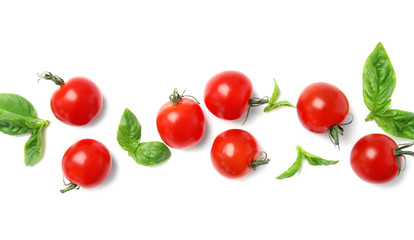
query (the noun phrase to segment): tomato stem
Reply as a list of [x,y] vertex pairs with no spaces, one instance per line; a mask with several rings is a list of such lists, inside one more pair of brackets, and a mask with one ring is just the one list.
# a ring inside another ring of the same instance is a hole
[[406,159],[405,155],[407,155],[414,156],[414,152],[412,151],[403,150],[414,145],[414,142],[410,142],[412,143],[399,144],[395,150],[394,148],[394,154],[397,160],[399,169],[398,175],[399,174],[405,169],[405,163],[403,168],[400,160],[399,157],[402,157],[404,160],[404,164]]
[[47,80],[51,80],[52,81],[57,85],[61,86],[65,83],[63,79],[58,76],[54,75],[50,72],[42,72],[44,73],[38,74],[39,78],[39,80],[43,79]]
[[267,157],[267,153],[265,152],[261,152],[260,155],[264,155],[264,157],[260,159],[252,161],[250,164],[250,165],[254,171],[255,170],[256,170],[258,166],[265,165],[269,163],[270,159],[268,158]]
[[69,183],[66,188],[60,190],[60,191],[62,194],[69,191],[74,189],[78,190],[80,187],[77,185],[73,183]]
[[194,96],[188,95],[184,95],[185,91],[184,89],[184,91],[181,95],[178,93],[178,89],[176,87],[173,92],[174,93],[169,96],[169,100],[174,104],[172,105],[175,105],[179,103],[183,97],[188,97],[193,98],[199,105],[200,103]]

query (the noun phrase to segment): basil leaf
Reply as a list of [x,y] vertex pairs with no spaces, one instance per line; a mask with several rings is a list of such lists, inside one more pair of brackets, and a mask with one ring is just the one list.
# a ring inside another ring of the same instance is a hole
[[298,154],[296,160],[288,170],[287,170],[283,173],[277,177],[275,178],[280,180],[282,179],[289,178],[296,174],[299,170],[302,164],[303,158],[303,157],[298,151]]
[[170,150],[169,149],[164,143],[160,142],[146,142],[138,144],[138,147],[135,152],[132,156],[134,159],[138,164],[146,166],[158,164],[170,158],[171,154]]
[[36,110],[35,109],[31,103],[26,99],[16,94],[2,93],[0,93],[0,109],[9,112],[19,115],[32,118],[37,118]]
[[43,151],[43,138],[42,133],[43,127],[40,128],[35,130],[34,129],[31,136],[26,143],[24,147],[24,151],[25,163],[26,166],[30,166],[38,162],[40,159],[42,155]]
[[39,128],[48,123],[48,121],[46,120],[39,119],[35,117],[29,117],[10,112],[2,109],[0,109],[0,131],[6,134],[11,135],[17,135],[31,132],[31,131]]
[[397,137],[405,138],[410,139],[414,139],[414,113],[400,110],[390,109],[386,111],[381,115],[375,115],[375,120],[379,127],[383,129],[384,131],[389,133]]
[[373,116],[378,113],[382,113],[386,111],[390,106],[391,102],[391,96],[394,90],[396,83],[396,78],[394,69],[388,56],[381,42],[377,44],[377,45],[373,52],[368,57],[364,66],[363,77],[363,95],[365,104],[371,113],[366,120],[372,120]]
[[117,134],[117,140],[120,146],[125,150],[129,152],[135,152],[139,144],[141,136],[141,126],[138,120],[134,114],[127,108],[126,108],[121,118],[118,129]]
[[323,165],[334,165],[338,163],[340,161],[337,161],[327,160],[320,157],[312,154],[308,152],[307,152],[300,147],[302,153],[304,158],[308,161],[309,164],[314,166]]
[[327,160],[319,157],[308,152],[304,150],[301,146],[297,145],[296,149],[297,151],[297,156],[296,160],[290,168],[275,179],[283,179],[291,177],[296,174],[299,170],[303,161],[303,159],[306,159],[310,165],[315,165],[313,166],[322,165],[333,165],[340,161],[337,161]]
[[280,91],[275,78],[273,78],[274,82],[274,89],[271,97],[268,102],[268,105],[264,108],[264,112],[267,112],[278,107],[284,106],[295,107],[294,105],[287,101],[283,101],[277,102],[277,98],[279,97]]
[[276,103],[270,104],[264,109],[265,112],[279,107],[286,106],[295,108],[295,106],[289,102],[287,101],[281,101]]

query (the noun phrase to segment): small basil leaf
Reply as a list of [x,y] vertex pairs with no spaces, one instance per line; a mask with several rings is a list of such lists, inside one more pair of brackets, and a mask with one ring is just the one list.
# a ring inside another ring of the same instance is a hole
[[32,118],[36,118],[37,116],[36,111],[32,104],[26,99],[16,94],[2,93],[0,93],[0,109],[9,112],[19,115]]
[[141,136],[141,126],[138,120],[134,114],[127,108],[126,108],[122,116],[118,127],[117,136],[117,140],[120,146],[125,150],[129,152],[135,152],[139,144]]
[[336,160],[338,161],[327,160],[320,157],[312,154],[302,149],[302,153],[304,158],[308,161],[309,164],[314,166],[323,165],[334,165],[338,163],[340,161]]
[[[394,69],[388,56],[381,42],[380,42],[369,56],[366,61],[364,66],[363,77],[363,95],[365,104],[370,111],[375,114],[385,112],[389,107],[391,103],[391,96],[394,90],[396,83],[396,78]],[[371,114],[366,120],[371,120]]]
[[291,107],[295,108],[295,106],[289,102],[287,101],[280,101],[280,102],[269,104],[269,105],[265,107],[264,111],[266,112],[276,108],[284,106]]
[[299,151],[296,160],[288,170],[287,170],[283,173],[277,177],[275,178],[278,179],[280,179],[278,180],[289,178],[296,174],[299,170],[302,164],[303,158],[302,154]]
[[31,131],[39,128],[48,123],[48,122],[49,121],[36,118],[24,116],[1,109],[0,110],[0,131],[6,134],[11,135],[17,135],[31,132]]
[[43,128],[38,128],[40,129],[33,130],[32,134],[26,143],[24,147],[24,152],[25,164],[26,166],[30,166],[34,164],[39,161],[42,155],[43,149],[43,139],[42,132]]
[[146,166],[158,164],[170,158],[171,154],[170,150],[169,149],[164,143],[160,142],[143,142],[138,145],[138,147],[135,152],[132,156],[134,159],[138,164]]
[[384,131],[389,133],[397,137],[405,138],[410,139],[414,139],[414,113],[400,110],[390,109],[379,115],[375,115],[375,120],[379,127],[383,129]]
[[280,90],[278,86],[275,78],[273,78],[274,82],[274,88],[271,98],[269,100],[269,104],[277,103],[276,102],[280,92]]

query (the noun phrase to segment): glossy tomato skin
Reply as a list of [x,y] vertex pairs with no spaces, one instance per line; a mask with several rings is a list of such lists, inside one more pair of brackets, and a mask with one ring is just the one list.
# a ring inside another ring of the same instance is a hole
[[212,114],[219,118],[227,120],[234,120],[239,118],[247,111],[249,104],[249,100],[252,94],[252,84],[248,77],[242,73],[237,71],[224,71],[213,76],[208,82],[205,88],[204,95],[204,99],[206,106]]
[[206,128],[206,120],[203,111],[197,102],[188,98],[182,98],[176,105],[170,102],[165,103],[160,109],[157,116],[156,121],[158,131],[161,138],[168,146],[178,149],[183,149],[193,147],[201,140]]
[[103,97],[97,86],[89,79],[82,77],[75,77],[64,83],[59,89],[55,91],[51,98],[51,109],[55,116],[61,121],[67,124],[77,126],[85,125],[96,119],[102,108],[103,102]]
[[[369,134],[360,139],[354,146],[351,152],[350,160],[351,166],[356,175],[367,182],[374,183],[384,183],[392,180],[398,175],[399,171],[398,162],[394,154],[394,149],[398,148],[397,145],[390,137],[380,134]],[[400,162],[403,160],[399,157]]]
[[65,178],[69,180],[72,183],[85,188],[89,188],[94,187],[102,183],[106,179],[110,172],[112,164],[111,156],[107,148],[101,143],[92,139],[83,139],[73,144],[65,153],[62,160],[62,168]]
[[303,90],[299,98],[297,105],[297,113],[300,121],[305,128],[313,132],[320,133],[324,133],[328,131],[330,127],[342,123],[346,118],[349,111],[349,103],[344,93],[340,89],[333,85],[322,82],[318,82],[310,85]]
[[246,131],[238,129],[232,129],[223,132],[215,138],[211,150],[211,159],[214,167],[222,176],[233,179],[241,178],[248,174],[252,171],[251,162],[257,160],[260,155],[260,150],[258,142],[251,134]]

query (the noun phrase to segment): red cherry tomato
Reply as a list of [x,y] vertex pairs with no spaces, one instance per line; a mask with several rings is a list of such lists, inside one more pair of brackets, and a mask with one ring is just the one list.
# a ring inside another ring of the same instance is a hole
[[249,105],[249,100],[252,94],[252,84],[246,76],[240,72],[236,71],[224,71],[212,77],[208,82],[205,88],[204,95],[204,99],[206,106],[212,114],[222,119],[233,120],[240,118],[248,109]]
[[107,148],[101,143],[92,139],[84,139],[75,143],[70,147],[68,148],[63,157],[62,162],[62,168],[65,178],[71,182],[72,188],[78,186],[88,188],[94,187],[102,183],[106,179],[110,172],[112,163],[110,154]]
[[351,152],[350,161],[353,171],[362,179],[371,183],[384,183],[392,180],[398,175],[400,167],[398,161],[403,161],[401,156],[397,158],[394,153],[394,150],[397,149],[397,145],[390,137],[380,134],[371,134],[363,137],[355,144]]
[[343,122],[347,116],[349,109],[348,101],[343,92],[336,87],[328,83],[318,82],[310,85],[303,90],[299,98],[297,105],[297,113],[300,121],[305,128],[313,132],[320,133],[326,133],[330,128]]
[[255,138],[251,134],[246,131],[238,129],[232,129],[224,132],[217,136],[211,148],[211,158],[213,165],[218,172],[225,177],[234,179],[243,177],[248,174],[259,165],[266,164],[269,160],[267,159],[263,160],[259,160],[260,154],[259,145]]
[[103,97],[97,86],[90,80],[84,77],[75,77],[65,82],[59,77],[54,75],[49,72],[45,72],[40,77],[44,79],[53,81],[56,84],[60,86],[60,88],[54,92],[51,98],[51,102],[50,102],[52,111],[58,120],[70,125],[80,126],[85,125],[96,119],[102,108],[103,102]]
[[195,146],[201,139],[205,131],[206,125],[205,117],[203,111],[197,102],[188,98],[183,98],[177,94],[175,89],[176,98],[164,104],[160,109],[157,116],[156,121],[158,131],[161,138],[169,147],[180,149],[189,148]]

